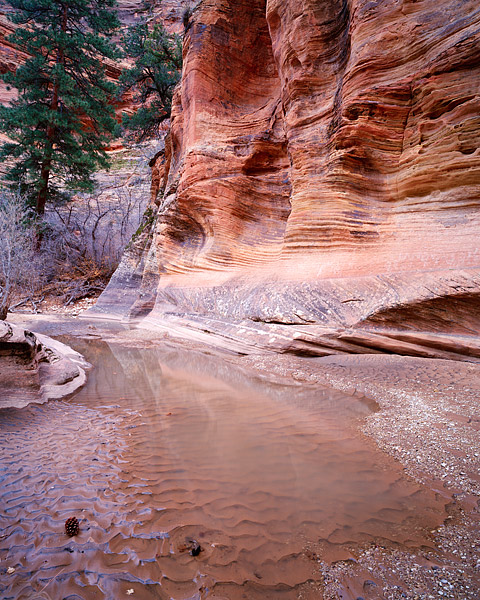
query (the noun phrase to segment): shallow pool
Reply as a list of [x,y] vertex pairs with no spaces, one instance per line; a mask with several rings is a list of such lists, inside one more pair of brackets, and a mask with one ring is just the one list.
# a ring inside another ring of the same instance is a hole
[[[78,598],[249,599],[320,598],[323,581],[318,561],[346,559],[357,548],[370,543],[416,547],[429,543],[425,531],[439,524],[445,516],[443,502],[430,491],[405,478],[399,465],[358,432],[357,422],[376,409],[370,402],[328,389],[267,382],[219,358],[166,345],[158,348],[138,348],[100,341],[69,340],[94,366],[86,387],[69,400],[0,411],[0,528],[0,596],[5,599]],[[80,534],[70,539],[64,532],[64,521],[74,515],[80,520]],[[196,557],[191,554],[197,544],[202,549]]]

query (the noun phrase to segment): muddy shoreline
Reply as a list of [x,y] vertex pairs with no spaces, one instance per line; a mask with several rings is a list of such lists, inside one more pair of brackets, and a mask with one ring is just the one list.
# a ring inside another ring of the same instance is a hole
[[331,565],[321,565],[326,576],[326,599],[349,598],[395,599],[404,598],[453,598],[457,599],[478,598],[480,591],[480,434],[480,367],[476,364],[386,355],[344,355],[300,360],[288,357],[246,357],[241,359],[255,369],[306,384],[327,385],[351,394],[363,395],[378,402],[379,411],[367,417],[361,424],[362,433],[372,438],[381,450],[394,457],[403,467],[406,474],[450,500],[447,506],[449,514],[443,526],[431,531],[433,549],[425,549],[414,554],[397,549],[393,550],[377,546],[363,549],[351,548],[352,559],[341,560]]
[[[478,441],[480,426],[480,365],[471,363],[384,355],[341,355],[310,359],[285,356],[259,355],[239,356],[225,355],[223,359],[256,371],[260,377],[287,383],[294,387],[323,385],[352,394],[364,396],[375,401],[380,410],[364,419],[361,424],[362,432],[375,442],[379,448],[399,461],[408,476],[434,490],[445,499],[449,515],[444,524],[431,532],[431,545],[413,553],[403,548],[385,547],[374,544],[362,547],[350,547],[335,561],[327,563],[321,559],[327,550],[319,545],[308,550],[310,559],[317,564],[324,581],[323,594],[324,599],[435,599],[439,598],[476,599],[480,591],[480,450]],[[15,322],[48,335],[65,334],[77,336],[110,338],[130,346],[160,345],[169,337],[163,333],[154,333],[136,329],[128,330],[115,325],[46,315],[14,315]],[[192,342],[174,340],[184,346],[218,354],[216,350],[199,346]]]

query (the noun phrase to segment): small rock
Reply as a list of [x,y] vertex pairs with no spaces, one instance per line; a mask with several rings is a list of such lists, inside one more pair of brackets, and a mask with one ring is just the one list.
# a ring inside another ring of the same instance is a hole
[[363,589],[366,590],[372,587],[376,587],[376,583],[374,581],[370,580],[365,580],[363,584]]

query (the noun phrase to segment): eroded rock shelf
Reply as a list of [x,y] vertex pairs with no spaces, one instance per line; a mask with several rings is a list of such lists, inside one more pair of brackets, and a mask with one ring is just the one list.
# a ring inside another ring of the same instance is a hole
[[45,335],[37,334],[11,323],[4,321],[0,321],[0,409],[12,407],[19,408],[25,407],[30,403],[43,403],[48,400],[62,398],[71,394],[83,386],[86,380],[86,370],[91,366],[80,354],[64,344]]

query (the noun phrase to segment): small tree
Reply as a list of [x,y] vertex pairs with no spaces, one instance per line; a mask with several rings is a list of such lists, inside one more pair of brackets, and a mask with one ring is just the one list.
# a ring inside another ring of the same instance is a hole
[[19,294],[30,288],[37,281],[35,265],[36,261],[34,247],[36,229],[26,210],[24,200],[16,195],[0,191],[0,319],[4,320],[10,307]]
[[122,125],[129,133],[130,138],[137,142],[141,142],[158,134],[161,124],[170,117],[173,92],[176,85],[180,79],[182,64],[182,41],[181,36],[174,34],[169,34],[161,24],[155,24],[151,30],[147,23],[141,23],[130,28],[123,40],[126,54],[135,60],[133,67],[124,70],[120,78],[122,92],[133,91],[134,101],[140,105],[139,109],[132,115],[123,115]]
[[7,171],[6,180],[26,193],[39,215],[44,215],[46,200],[53,199],[60,189],[93,190],[92,173],[99,168],[108,168],[108,161],[104,148],[116,126],[113,108],[109,103],[117,88],[106,79],[101,59],[114,59],[118,53],[109,39],[119,24],[114,8],[117,0],[6,0],[17,11],[8,17],[19,26],[8,39],[32,56],[13,73],[3,75],[4,82],[18,89],[18,98],[7,107],[0,108],[0,129],[11,139],[0,148],[0,160],[13,159],[13,164]]

